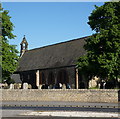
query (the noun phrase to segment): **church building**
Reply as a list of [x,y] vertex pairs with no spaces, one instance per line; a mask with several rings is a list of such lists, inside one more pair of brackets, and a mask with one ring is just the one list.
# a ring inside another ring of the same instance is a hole
[[46,85],[48,85],[50,89],[51,88],[60,83],[60,84],[68,86],[73,89],[77,89],[81,88],[80,86],[81,82],[85,88],[87,85],[84,80],[83,76],[79,75],[78,70],[76,66],[76,61],[77,63],[78,58],[86,54],[86,52],[83,47],[85,43],[85,40],[87,37],[80,38],[68,41],[55,44],[42,47],[33,49],[32,50],[28,50],[28,43],[25,37],[24,35],[24,37],[20,45],[21,45],[20,58],[19,62],[19,66],[16,72],[16,73],[20,75],[20,80],[21,78],[22,83],[26,83],[31,84],[33,89],[41,88],[41,86]]

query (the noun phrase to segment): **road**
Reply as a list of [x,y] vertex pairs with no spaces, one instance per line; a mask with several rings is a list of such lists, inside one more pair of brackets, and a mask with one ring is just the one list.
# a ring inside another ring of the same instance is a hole
[[117,118],[112,118],[114,117],[110,118],[106,118],[102,117],[104,118],[99,117],[97,118],[98,117],[93,118],[89,117],[91,118],[87,117],[4,117],[1,119],[119,119]]
[[[98,112],[103,112],[118,113],[119,111],[119,104],[115,103],[88,103],[72,102],[15,102],[11,101],[13,102],[2,102],[2,108],[1,106],[2,112],[2,119],[67,119],[67,117],[47,117],[43,116],[45,117],[41,117],[33,116],[35,117],[22,116],[21,114],[29,112],[38,111],[76,111],[83,112],[87,111]],[[77,117],[69,117],[69,119],[78,119]],[[79,119],[88,119],[88,118],[79,117]],[[97,119],[97,117],[95,117],[95,119]],[[93,118],[89,118],[89,119],[93,119]],[[98,119],[102,119],[104,118],[100,118]],[[111,118],[114,119],[116,118]]]

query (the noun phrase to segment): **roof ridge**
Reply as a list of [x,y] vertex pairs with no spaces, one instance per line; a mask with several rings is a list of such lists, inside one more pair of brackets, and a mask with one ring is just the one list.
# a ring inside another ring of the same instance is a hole
[[40,47],[38,48],[31,49],[26,51],[27,52],[40,49],[48,47],[57,45],[65,43],[74,41],[87,38],[90,36],[86,36],[84,37],[78,38],[66,41],[64,41],[62,42],[49,45]]

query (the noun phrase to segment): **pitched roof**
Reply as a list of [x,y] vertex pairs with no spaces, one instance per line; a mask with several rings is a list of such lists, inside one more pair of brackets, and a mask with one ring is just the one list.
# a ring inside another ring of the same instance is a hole
[[77,60],[80,56],[82,56],[87,53],[86,52],[83,47],[85,43],[84,39],[88,37],[84,37],[82,38],[76,39],[60,43],[43,47],[30,50],[26,51],[22,57],[19,62],[19,66],[17,70],[17,72],[21,71],[25,71],[39,69],[54,68],[68,66],[75,65]]

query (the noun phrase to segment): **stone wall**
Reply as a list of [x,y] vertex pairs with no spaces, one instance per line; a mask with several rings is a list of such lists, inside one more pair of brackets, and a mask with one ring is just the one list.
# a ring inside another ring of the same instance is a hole
[[46,89],[42,90],[34,89],[10,89],[1,89],[0,91],[2,91],[2,101],[69,101],[86,102],[106,102],[117,103],[119,99],[118,98],[120,94],[118,94],[118,92],[120,93],[120,90],[114,89],[116,90],[110,89],[94,89],[96,90],[90,89],[92,90],[84,89],[77,89],[79,90],[73,89],[64,89],[66,90],[60,89]]

